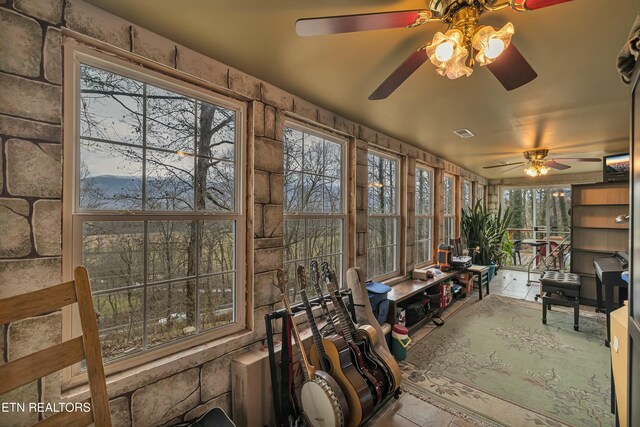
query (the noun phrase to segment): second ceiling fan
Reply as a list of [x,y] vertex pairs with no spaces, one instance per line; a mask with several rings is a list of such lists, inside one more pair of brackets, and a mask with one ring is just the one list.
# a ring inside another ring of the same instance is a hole
[[440,21],[449,25],[445,33],[437,32],[431,42],[413,52],[369,97],[370,100],[385,99],[425,62],[429,59],[437,68],[438,74],[453,79],[472,74],[474,62],[487,67],[507,90],[513,90],[528,83],[537,77],[537,73],[510,41],[515,29],[510,22],[498,31],[490,26],[484,26],[479,23],[479,18],[485,13],[508,8],[520,12],[543,8],[572,0],[430,0],[429,9],[300,19],[296,23],[296,33],[301,36],[312,36],[393,28],[416,27],[432,21]]
[[557,161],[571,162],[575,161],[580,162],[601,162],[601,158],[590,158],[586,157],[580,158],[570,158],[568,157],[545,160],[549,153],[549,149],[534,149],[525,151],[522,154],[526,160],[518,162],[506,163],[488,166],[484,166],[484,169],[488,169],[510,167],[500,172],[503,173],[508,172],[521,166],[527,164],[527,168],[524,170],[525,174],[534,177],[545,175],[549,172],[551,168],[558,170],[566,170],[572,166]]

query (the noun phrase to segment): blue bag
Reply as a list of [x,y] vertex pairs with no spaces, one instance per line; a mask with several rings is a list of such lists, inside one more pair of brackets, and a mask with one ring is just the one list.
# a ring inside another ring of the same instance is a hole
[[389,309],[389,301],[386,294],[391,291],[391,287],[385,285],[377,282],[371,282],[366,285],[369,299],[373,312],[380,325],[381,325],[386,321]]

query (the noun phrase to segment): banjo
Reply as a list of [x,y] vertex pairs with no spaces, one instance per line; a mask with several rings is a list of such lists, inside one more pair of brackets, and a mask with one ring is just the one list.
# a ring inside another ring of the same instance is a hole
[[[300,337],[296,323],[292,320],[292,326],[294,337],[302,358],[304,381],[301,391],[301,404],[306,423],[313,427],[344,427],[344,414],[337,393],[342,393],[340,389],[334,390],[330,384],[335,382],[329,374],[323,371],[315,369],[309,362]],[[287,313],[293,317],[286,290],[286,278],[283,269],[277,269],[277,286],[279,290]]]

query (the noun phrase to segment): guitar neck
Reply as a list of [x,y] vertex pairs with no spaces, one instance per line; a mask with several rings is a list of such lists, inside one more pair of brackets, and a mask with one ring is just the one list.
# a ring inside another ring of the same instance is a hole
[[335,326],[333,322],[333,319],[330,312],[324,297],[318,278],[313,280],[315,289],[319,297],[320,304],[322,308],[327,324],[331,326],[335,333]]
[[326,361],[326,354],[322,340],[322,338],[314,318],[312,308],[310,304],[305,290],[301,288],[300,293],[301,297],[310,326],[312,332],[312,336],[319,356],[320,366],[323,371],[328,372],[329,370]]
[[332,301],[335,307],[341,327],[345,340],[349,342],[353,340],[353,335],[351,330],[349,326],[351,324],[350,320],[345,315],[345,311],[343,311],[343,303],[339,294],[339,292],[333,293],[334,292],[329,292]]
[[288,299],[285,293],[282,293],[282,299],[285,306],[287,312],[291,318],[291,323],[294,334],[294,338],[300,352],[301,356],[304,366],[303,372],[305,377],[305,380],[309,380],[314,377],[315,369],[310,363],[307,356],[302,343],[297,325],[293,318],[293,313],[290,306]]
[[[340,294],[339,290],[336,290],[335,295],[337,302],[337,312],[342,314],[341,323],[344,318],[345,329],[349,330],[349,334],[352,336],[352,340],[357,335],[357,331],[353,321],[343,300]],[[336,304],[336,302],[333,303]]]

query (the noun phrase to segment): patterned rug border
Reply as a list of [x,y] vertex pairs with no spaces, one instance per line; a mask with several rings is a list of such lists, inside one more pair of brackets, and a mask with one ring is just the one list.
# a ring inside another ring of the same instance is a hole
[[505,427],[509,427],[490,419],[468,409],[460,405],[456,405],[434,396],[425,394],[422,389],[406,379],[402,387],[403,391],[419,399],[466,421],[480,427],[494,427],[498,426]]
[[[457,405],[449,400],[439,397],[425,390],[405,377],[403,388],[411,394],[425,401],[477,425],[481,427],[492,427],[496,426],[511,427],[462,405]],[[495,398],[536,414],[565,426],[570,426],[549,414],[543,413],[501,396],[495,394],[461,380],[441,375],[449,380],[458,382]],[[539,309],[541,318],[542,303],[533,301],[492,294],[484,295],[484,299],[498,299],[528,309]],[[445,320],[459,312],[469,304],[475,304],[483,301],[473,297],[453,306],[459,306],[454,310],[447,310],[442,317]],[[427,332],[411,342],[407,349],[407,353],[415,345],[435,332],[439,328],[434,326],[428,328]],[[595,319],[604,319],[604,315],[593,312],[581,312],[579,316]],[[573,314],[573,308],[554,305],[554,311]],[[401,363],[418,368],[414,363],[405,360]]]

